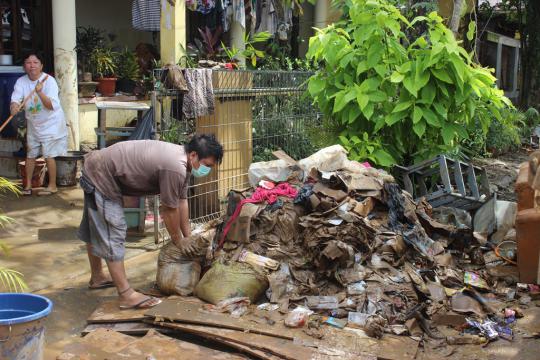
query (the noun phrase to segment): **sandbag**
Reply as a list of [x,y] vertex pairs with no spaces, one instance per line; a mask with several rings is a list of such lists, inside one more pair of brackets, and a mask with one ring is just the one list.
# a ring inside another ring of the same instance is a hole
[[160,291],[166,295],[176,295],[187,296],[193,293],[195,287],[199,281],[201,270],[201,258],[188,258],[183,255],[178,247],[171,241],[161,249],[158,259],[158,265],[156,281]]
[[228,265],[218,262],[214,262],[211,268],[204,275],[195,288],[194,294],[199,298],[215,305],[223,300],[236,297],[248,297],[252,303],[255,303],[260,296],[265,292],[268,287],[268,281],[263,271],[255,268],[248,264],[236,262],[232,262]]

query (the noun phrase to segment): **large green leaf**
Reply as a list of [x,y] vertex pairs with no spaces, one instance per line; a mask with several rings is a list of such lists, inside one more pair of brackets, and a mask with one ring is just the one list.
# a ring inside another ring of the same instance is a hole
[[437,69],[431,68],[431,71],[434,76],[440,80],[449,84],[453,84],[453,81],[446,71],[444,70]]
[[456,133],[452,124],[445,124],[442,128],[442,134],[443,140],[446,145],[450,145],[455,136]]
[[396,161],[391,154],[382,149],[377,149],[371,154],[375,159],[379,165],[385,167],[389,167],[396,164]]
[[426,123],[423,121],[419,121],[419,122],[413,125],[413,130],[418,137],[420,138],[424,135],[426,128]]
[[395,113],[400,112],[409,108],[414,103],[411,101],[407,101],[405,102],[399,102],[394,108],[392,112]]
[[414,80],[411,76],[407,76],[403,81],[403,84],[404,86],[411,95],[415,97],[417,96],[417,89]]
[[394,83],[399,83],[404,79],[404,75],[398,72],[399,71],[394,71],[391,76],[390,79],[391,82]]
[[326,82],[322,79],[316,76],[315,76],[310,79],[310,80],[308,84],[308,90],[310,94],[310,95],[315,96],[321,92],[324,88],[326,84]]
[[415,106],[413,113],[413,122],[414,124],[418,123],[421,119],[423,114],[422,110],[419,106]]
[[423,117],[426,121],[426,122],[432,126],[436,127],[440,127],[441,125],[440,121],[437,116],[432,110],[428,108],[424,108],[423,111]]

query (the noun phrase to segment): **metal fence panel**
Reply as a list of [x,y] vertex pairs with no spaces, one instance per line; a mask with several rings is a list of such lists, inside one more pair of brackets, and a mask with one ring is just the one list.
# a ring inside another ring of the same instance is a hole
[[193,179],[189,191],[190,217],[193,222],[203,222],[221,215],[225,209],[227,193],[232,189],[243,189],[249,187],[247,174],[249,166],[252,162],[273,160],[272,152],[279,149],[283,150],[295,159],[300,159],[309,155],[318,149],[322,132],[322,117],[306,95],[307,81],[312,74],[308,72],[298,71],[237,71],[215,70],[213,74],[215,109],[214,114],[193,119],[185,118],[182,114],[182,95],[169,89],[158,89],[155,93],[155,104],[158,121],[158,133],[161,140],[177,143],[186,143],[194,133],[214,133],[224,147],[224,159],[222,164],[205,179]]

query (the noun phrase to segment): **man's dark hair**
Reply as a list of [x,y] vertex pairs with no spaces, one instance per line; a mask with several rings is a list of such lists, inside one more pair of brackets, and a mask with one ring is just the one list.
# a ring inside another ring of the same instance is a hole
[[213,134],[198,134],[193,136],[191,140],[185,146],[186,153],[196,152],[200,159],[211,157],[215,158],[216,161],[219,165],[222,161],[223,157],[223,146],[221,145]]

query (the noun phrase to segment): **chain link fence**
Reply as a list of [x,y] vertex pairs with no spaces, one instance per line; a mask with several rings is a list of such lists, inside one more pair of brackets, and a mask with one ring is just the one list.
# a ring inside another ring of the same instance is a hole
[[[183,95],[170,89],[157,88],[153,100],[157,118],[157,134],[161,140],[181,144],[187,142],[194,133],[214,133],[224,147],[224,158],[222,164],[207,177],[200,179],[192,178],[189,191],[190,217],[193,222],[203,222],[220,216],[225,209],[227,194],[232,189],[243,189],[249,187],[248,176],[249,165],[253,162],[273,160],[272,152],[281,149],[295,159],[300,159],[313,153],[326,143],[321,115],[306,94],[307,80],[313,74],[309,72],[295,71],[236,71],[214,70],[212,76],[214,99],[214,111],[211,115],[200,116],[195,119],[187,118],[182,113]],[[161,78],[159,73],[156,78]]]

